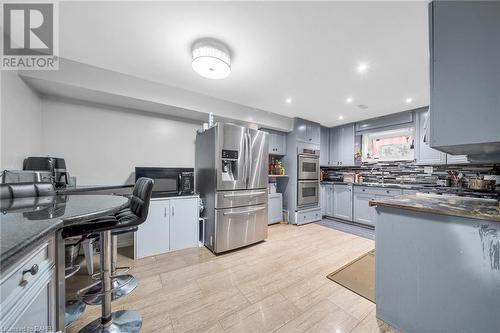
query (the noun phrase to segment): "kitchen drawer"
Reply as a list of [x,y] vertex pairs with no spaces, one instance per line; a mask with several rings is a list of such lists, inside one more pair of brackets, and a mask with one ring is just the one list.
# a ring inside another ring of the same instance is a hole
[[361,186],[355,186],[354,192],[357,193],[364,193],[378,195],[394,196],[398,196],[402,194],[402,190],[401,189],[393,188],[375,187]]
[[296,220],[297,224],[304,224],[313,222],[321,220],[322,216],[321,215],[321,208],[319,207],[317,208],[301,211],[296,212]]
[[[37,283],[37,279],[42,276],[54,265],[55,249],[55,237],[53,236],[20,260],[4,273],[3,272],[0,281],[0,301],[2,305],[2,312],[8,308],[27,290],[33,285]],[[29,271],[32,270],[33,274]]]

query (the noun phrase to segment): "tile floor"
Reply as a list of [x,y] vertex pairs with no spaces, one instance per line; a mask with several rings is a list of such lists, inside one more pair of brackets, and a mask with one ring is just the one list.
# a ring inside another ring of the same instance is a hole
[[[391,327],[375,318],[375,305],[369,301],[327,279],[326,275],[374,248],[374,241],[316,224],[309,224],[300,227],[282,224],[270,226],[268,238],[265,242],[223,255],[215,256],[205,248],[194,248],[134,261],[124,256],[119,255],[119,266],[132,265],[131,273],[139,280],[139,287],[129,295],[112,303],[113,309],[136,309],[143,315],[143,332],[370,332],[397,332]],[[100,306],[88,306],[84,315],[68,332],[76,332],[87,323],[100,315]],[[67,292],[70,296],[75,289],[90,282],[83,270],[67,281]]]

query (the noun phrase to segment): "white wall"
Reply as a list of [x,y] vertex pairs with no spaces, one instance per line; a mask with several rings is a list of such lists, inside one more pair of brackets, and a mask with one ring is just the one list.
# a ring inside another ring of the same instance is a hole
[[22,164],[25,157],[30,156],[36,156],[41,154],[42,113],[41,112],[42,104],[40,96],[27,85],[18,75],[16,71],[1,71],[1,110],[0,114],[1,118],[1,148],[0,169],[22,169]]
[[43,115],[42,126],[42,152],[47,155],[65,158],[70,175],[77,177],[77,185],[109,185],[130,183],[134,181],[132,173],[136,166],[194,167],[194,147],[196,131],[201,125],[173,119],[161,115],[117,108],[80,101],[44,96],[42,104]]

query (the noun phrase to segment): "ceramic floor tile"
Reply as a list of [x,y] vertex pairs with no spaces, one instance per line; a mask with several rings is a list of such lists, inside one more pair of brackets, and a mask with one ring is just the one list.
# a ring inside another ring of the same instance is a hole
[[[119,251],[118,262],[120,266],[132,266],[131,272],[138,280],[140,286],[130,294],[112,304],[112,310],[133,309],[139,311],[144,318],[142,332],[197,332],[222,333],[226,330],[230,332],[270,332],[276,330],[283,332],[346,332],[353,329],[357,332],[392,332],[389,326],[376,320],[374,316],[374,306],[366,303],[342,287],[326,279],[326,275],[374,248],[373,241],[314,224],[299,226],[280,224],[269,227],[269,238],[264,242],[239,250],[216,256],[205,248],[192,248],[133,261]],[[75,333],[92,320],[99,317],[101,310],[99,306],[89,306],[83,316],[68,332]],[[86,273],[82,272],[67,280],[67,292],[68,298],[76,290],[92,282]]]
[[376,310],[374,309],[350,332],[355,333],[399,333],[401,332],[392,327],[383,321],[376,318]]
[[221,320],[221,325],[226,332],[242,333],[247,332],[271,332],[277,329],[292,319],[299,314],[299,311],[293,304],[280,294],[275,294],[259,302],[245,308]]
[[364,319],[369,312],[375,309],[375,304],[361,296],[345,288],[344,288],[332,281],[331,283],[339,286],[334,293],[328,298],[334,303],[352,316],[360,320]]
[[328,300],[324,300],[308,309],[300,315],[280,328],[277,332],[286,333],[312,332],[316,333],[321,332],[325,332],[346,333],[353,329],[357,325],[359,321]]

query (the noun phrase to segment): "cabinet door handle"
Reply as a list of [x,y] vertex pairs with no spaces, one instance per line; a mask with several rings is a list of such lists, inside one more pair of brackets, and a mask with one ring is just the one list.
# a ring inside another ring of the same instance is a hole
[[175,214],[175,206],[172,206],[172,216],[176,215]]
[[29,273],[33,276],[37,274],[39,270],[39,266],[36,264],[34,264],[30,269],[24,270],[22,272],[22,279],[20,283],[18,284],[22,287],[24,287],[28,284],[28,280],[25,279],[25,274]]
[[167,214],[167,207],[165,207],[164,210],[164,215],[166,218]]

